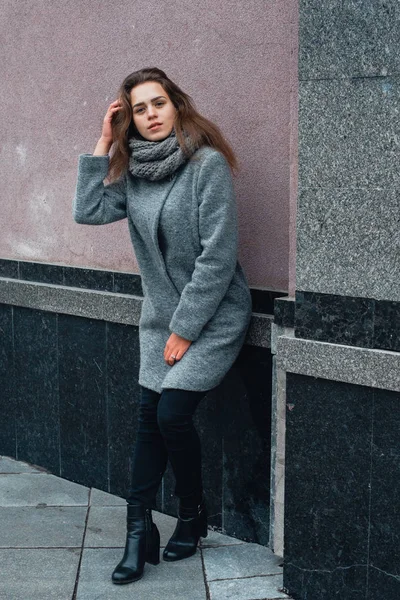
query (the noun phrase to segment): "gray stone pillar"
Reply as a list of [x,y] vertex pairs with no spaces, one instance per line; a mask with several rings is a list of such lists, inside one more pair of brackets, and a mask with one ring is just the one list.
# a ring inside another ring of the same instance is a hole
[[286,452],[285,461],[284,586],[296,600],[398,599],[400,595],[400,567],[397,558],[400,545],[400,520],[398,507],[400,472],[398,433],[400,429],[400,5],[398,0],[300,0],[299,89],[299,172],[295,318],[293,336],[278,336],[276,366],[286,372]]

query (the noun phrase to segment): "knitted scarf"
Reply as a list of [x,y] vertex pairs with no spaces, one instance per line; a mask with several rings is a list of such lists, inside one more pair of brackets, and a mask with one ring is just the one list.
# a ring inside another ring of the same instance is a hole
[[[173,173],[184,163],[189,159],[184,155],[181,149],[176,136],[175,130],[173,128],[170,134],[165,140],[157,141],[139,140],[135,138],[129,138],[128,144],[131,151],[131,155],[129,161],[129,170],[134,176],[147,179],[152,181],[159,180]],[[196,148],[189,136],[185,135],[186,142],[191,155],[195,152]]]

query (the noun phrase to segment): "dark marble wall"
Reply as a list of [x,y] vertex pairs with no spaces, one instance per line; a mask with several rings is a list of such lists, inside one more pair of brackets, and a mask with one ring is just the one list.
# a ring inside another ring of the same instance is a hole
[[[295,335],[302,338],[367,348],[385,349],[392,351],[400,351],[400,302],[381,300],[365,297],[355,297],[311,292],[297,291],[295,305]],[[279,299],[275,301],[275,305],[281,306],[285,303]]]
[[137,274],[106,271],[99,269],[95,269],[76,267],[47,263],[40,263],[33,261],[22,261],[0,258],[0,277],[58,285],[62,285],[103,291],[142,295],[141,277]]
[[58,368],[58,339],[56,315],[42,311],[34,311],[24,308],[12,311],[13,322],[14,378],[13,382],[16,447],[16,455],[29,457],[30,462],[43,465],[54,472],[58,472],[60,459],[59,455],[60,441],[60,418]]
[[15,456],[16,450],[16,435],[15,428],[16,426],[14,413],[15,401],[14,349],[13,344],[13,310],[11,306],[0,305],[0,396],[1,400],[0,421],[0,443],[1,453],[10,456]]
[[294,327],[295,313],[295,298],[287,296],[282,298],[274,298],[274,324],[281,327],[292,328]]
[[284,586],[296,600],[365,600],[397,600],[400,596],[400,514],[398,508],[400,489],[400,448],[398,437],[400,426],[400,394],[393,392],[287,373],[285,508],[285,547]]
[[[33,309],[0,304],[0,371],[1,401],[0,454],[37,464],[62,477],[123,496],[128,492],[132,457],[137,425],[139,352],[138,327]],[[204,482],[211,515],[210,524],[242,539],[267,544],[269,523],[270,414],[271,408],[271,356],[270,349],[244,346],[238,359],[220,387],[204,398],[194,418],[202,441]],[[173,476],[169,465],[157,501],[157,509],[176,516]]]

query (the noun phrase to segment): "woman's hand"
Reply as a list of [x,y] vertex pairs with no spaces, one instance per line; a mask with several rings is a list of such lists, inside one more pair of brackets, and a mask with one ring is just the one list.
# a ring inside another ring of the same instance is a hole
[[106,155],[110,149],[113,142],[112,125],[111,125],[113,117],[118,111],[122,109],[122,102],[118,99],[110,104],[110,105],[103,120],[102,132],[99,140],[93,153],[94,156],[102,155]]
[[118,111],[122,109],[122,102],[118,99],[113,102],[110,105],[103,120],[103,125],[102,130],[101,137],[104,141],[108,141],[111,145],[113,141],[112,127],[111,124],[114,116]]
[[183,338],[174,333],[172,333],[168,339],[164,351],[164,358],[167,363],[172,366],[177,361],[181,359],[191,345],[192,341]]

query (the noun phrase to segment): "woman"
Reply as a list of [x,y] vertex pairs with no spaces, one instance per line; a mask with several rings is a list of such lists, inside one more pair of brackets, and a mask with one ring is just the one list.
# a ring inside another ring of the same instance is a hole
[[[131,487],[127,499],[127,535],[124,555],[111,576],[115,584],[129,583],[141,578],[146,561],[157,565],[159,561],[159,533],[152,519],[151,511],[169,457],[176,480],[175,494],[180,499],[176,528],[163,553],[164,561],[181,560],[195,553],[200,536],[207,536],[207,513],[202,483],[200,441],[192,421],[197,406],[206,393],[220,383],[238,355],[245,338],[251,315],[251,297],[245,277],[237,258],[238,235],[235,197],[230,169],[237,167],[234,154],[216,126],[197,112],[190,97],[157,68],[145,68],[126,77],[121,86],[118,99],[110,105],[105,116],[101,135],[93,154],[80,154],[73,214],[77,223],[99,225],[126,218],[141,273],[144,297],[139,325],[140,353],[139,383],[141,387],[138,433],[134,452]],[[113,144],[112,159],[107,156]]]

